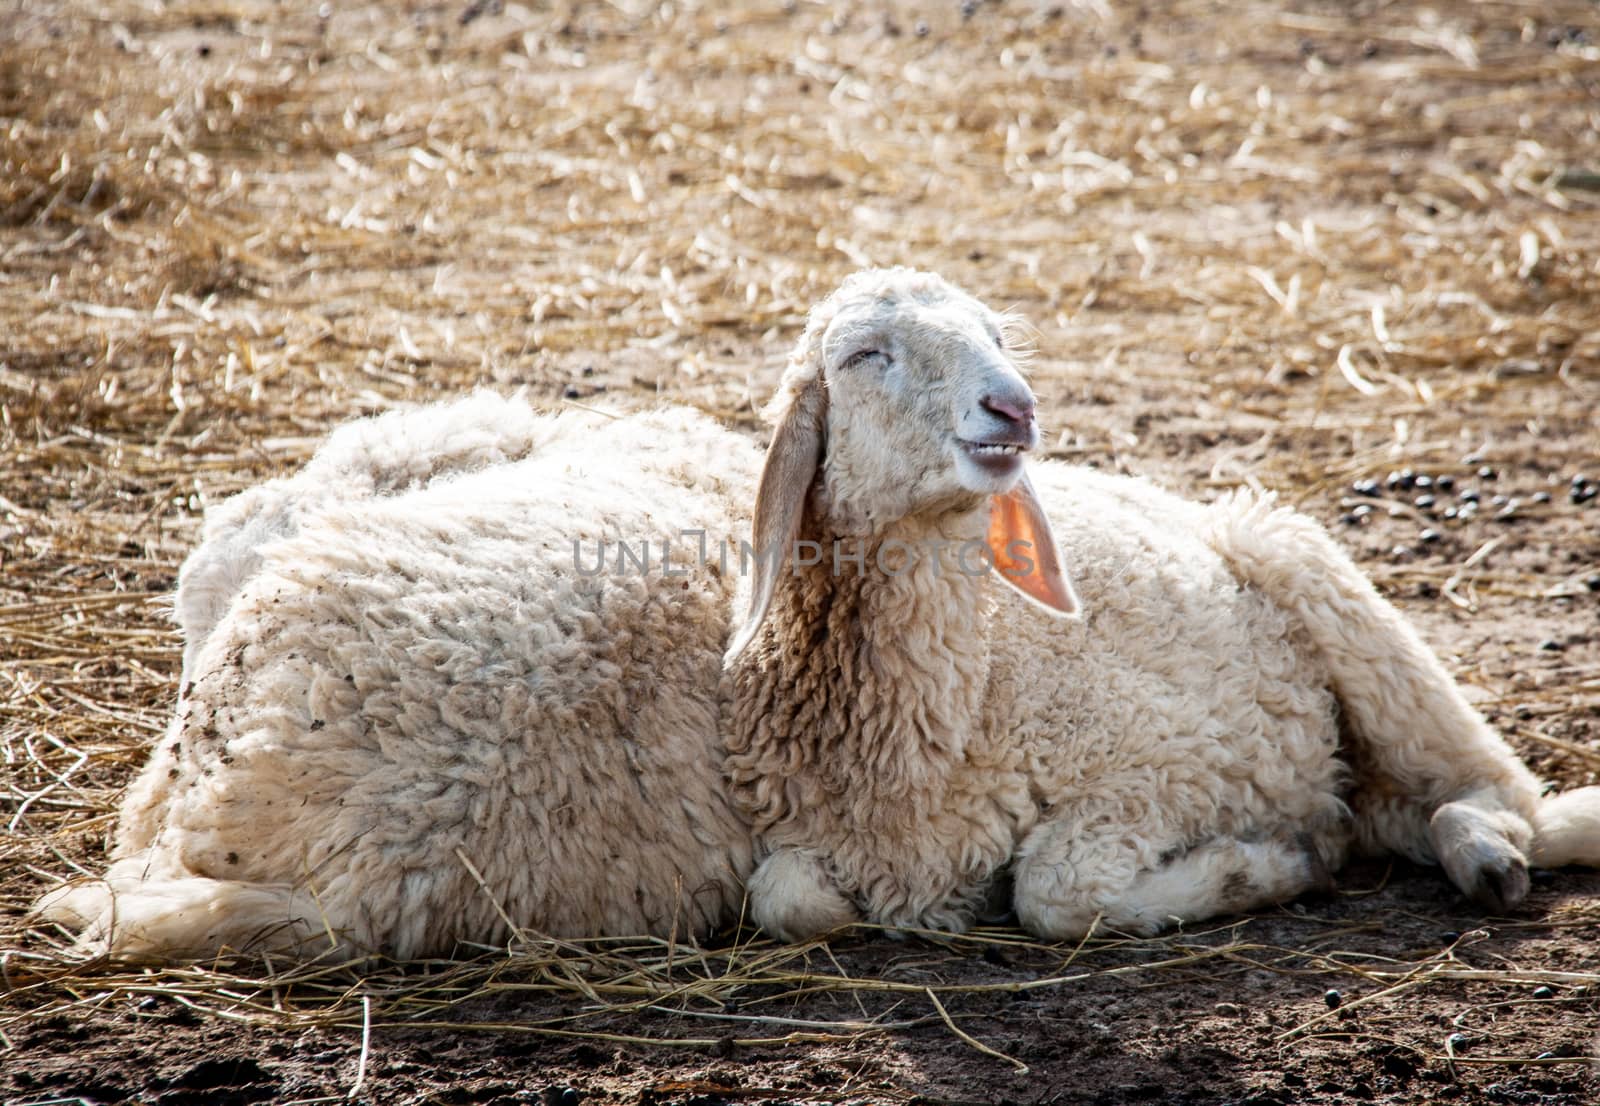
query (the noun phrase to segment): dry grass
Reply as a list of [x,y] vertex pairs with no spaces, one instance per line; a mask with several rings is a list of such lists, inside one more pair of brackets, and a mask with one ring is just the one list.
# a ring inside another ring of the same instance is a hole
[[[1064,5],[776,4],[333,5],[336,15],[267,0],[94,0],[14,9],[0,26],[0,789],[0,947],[7,947],[0,1025],[155,991],[220,1018],[285,1025],[468,1021],[467,1005],[509,987],[563,997],[571,1010],[517,1031],[603,1035],[618,1012],[669,1009],[699,1025],[680,1044],[866,1034],[937,1019],[964,1036],[928,981],[855,977],[827,962],[827,948],[530,943],[468,962],[374,968],[366,977],[282,965],[84,972],[57,962],[55,936],[31,930],[22,910],[52,880],[99,864],[119,794],[170,708],[178,651],[163,603],[205,504],[296,463],[337,420],[490,383],[555,403],[593,396],[693,403],[749,430],[807,305],[859,264],[911,263],[936,268],[1038,326],[1036,377],[1059,455],[1146,472],[1193,491],[1250,480],[1275,488],[1332,522],[1349,481],[1402,466],[1453,472],[1474,452],[1533,487],[1582,468],[1600,477],[1600,35],[1592,3],[1495,0],[1459,10],[1402,4],[1169,3],[1147,18],[1092,0]],[[1571,783],[1596,778],[1600,652],[1577,636],[1559,665],[1476,651],[1514,625],[1581,626],[1594,607],[1581,582],[1600,562],[1599,511],[1574,514],[1559,496],[1528,511],[1508,546],[1488,519],[1453,526],[1432,556],[1386,557],[1409,506],[1356,546],[1382,583],[1403,599],[1428,586],[1459,604],[1416,612],[1454,645],[1453,663],[1544,772]],[[1393,961],[1251,945],[1226,937],[1080,949],[1027,951],[1068,962],[1030,986],[1068,988],[1083,973],[1156,973],[1213,958],[1370,981],[1378,1003],[1399,989],[1543,979],[1536,968],[1460,970],[1451,957]],[[821,991],[904,998],[892,1011],[818,1026],[762,1014],[762,1001]],[[1014,934],[986,933],[937,945],[956,958],[983,944],[1028,945]],[[1600,981],[1562,972],[1561,987]]]
[[[1217,980],[1251,971],[1361,990],[1349,1003],[1280,1027],[1275,1043],[1289,1049],[1303,1036],[1347,1035],[1349,1014],[1362,1010],[1365,1034],[1413,1017],[1399,1000],[1476,990],[1487,995],[1456,1017],[1457,1027],[1502,1008],[1534,1002],[1585,1002],[1600,982],[1600,970],[1564,971],[1506,965],[1478,968],[1464,954],[1490,934],[1470,931],[1439,951],[1412,958],[1354,951],[1341,942],[1374,928],[1303,917],[1294,948],[1260,942],[1239,922],[1157,939],[1093,938],[1073,946],[1043,945],[1013,931],[979,929],[964,935],[926,933],[906,954],[872,960],[870,972],[845,966],[826,942],[787,946],[746,937],[709,950],[657,939],[560,941],[530,935],[474,958],[397,964],[372,961],[356,969],[264,961],[199,964],[150,970],[64,964],[47,955],[5,954],[9,1012],[0,1017],[0,1036],[19,1023],[95,1013],[155,999],[225,1023],[281,1029],[424,1030],[478,1031],[726,1053],[728,1049],[852,1041],[941,1023],[966,1046],[1027,1072],[1027,1066],[964,1032],[941,1000],[1070,991],[1115,979],[1133,986],[1169,986],[1187,976]],[[1454,1040],[1441,1034],[1436,1058],[1464,1064],[1551,1066],[1589,1063],[1582,1055],[1452,1054]],[[1027,979],[974,980],[970,965],[978,961],[1037,966]],[[833,1010],[855,1007],[858,1016],[793,1016],[783,1012],[827,997]],[[1594,910],[1580,910],[1540,923],[1539,928],[1595,924]],[[505,996],[516,996],[518,1017],[484,1020],[480,1013]],[[1538,1000],[1525,997],[1536,985],[1551,991]]]

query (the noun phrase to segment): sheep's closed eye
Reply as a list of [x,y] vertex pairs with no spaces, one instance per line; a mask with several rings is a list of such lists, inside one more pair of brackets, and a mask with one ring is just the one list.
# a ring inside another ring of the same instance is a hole
[[841,367],[855,369],[878,368],[886,368],[890,362],[889,356],[881,350],[868,348],[858,351],[848,356],[843,363]]

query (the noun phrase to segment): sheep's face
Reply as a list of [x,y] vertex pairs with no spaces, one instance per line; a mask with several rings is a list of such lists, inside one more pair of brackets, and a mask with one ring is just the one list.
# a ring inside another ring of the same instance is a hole
[[1005,319],[932,274],[900,270],[858,272],[813,311],[773,406],[777,421],[755,501],[752,537],[758,556],[748,616],[728,647],[727,662],[732,665],[755,638],[771,608],[780,573],[808,509],[819,513],[834,534],[876,535],[908,516],[937,512],[980,512],[989,503],[983,523],[996,575],[1028,600],[1057,615],[1073,616],[1079,610],[1043,509],[1023,471],[1023,455],[1038,442],[1033,396],[1004,347]]
[[817,503],[834,524],[848,531],[872,531],[909,514],[978,504],[984,497],[1009,491],[1022,475],[1024,454],[1038,444],[1033,395],[1005,347],[1006,319],[932,274],[894,272],[861,274],[834,296],[835,310],[809,350],[826,391],[824,449]]

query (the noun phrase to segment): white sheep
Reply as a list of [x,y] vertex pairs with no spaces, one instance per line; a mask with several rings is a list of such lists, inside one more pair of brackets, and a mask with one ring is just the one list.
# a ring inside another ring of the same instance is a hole
[[[814,311],[775,402],[778,424],[756,493],[749,613],[722,662],[745,560],[585,575],[594,545],[701,530],[720,542],[756,487],[757,455],[744,440],[692,413],[539,416],[489,396],[342,429],[299,475],[223,504],[182,575],[178,605],[189,643],[177,716],[125,801],[109,873],[46,895],[43,914],[81,929],[84,949],[130,959],[209,956],[225,949],[422,955],[528,928],[557,935],[703,932],[734,918],[746,874],[753,918],[775,934],[794,939],[862,918],[895,926],[963,927],[1009,869],[1022,922],[1044,936],[1078,936],[1098,923],[1134,933],[1290,897],[1324,880],[1352,845],[1438,861],[1461,888],[1497,908],[1526,893],[1526,866],[1600,860],[1600,789],[1540,800],[1535,780],[1462,699],[1437,661],[1314,522],[1247,495],[1200,508],[1140,482],[1047,463],[1023,476],[1022,455],[1037,442],[1032,397],[1003,347],[1001,319],[935,277],[900,270],[859,274]],[[765,857],[754,873],[748,818],[762,832]],[[1064,557],[1046,515],[1063,521]]]
[[448,406],[383,417],[341,429],[298,475],[245,493],[218,508],[182,574],[177,605],[188,639],[177,714],[124,801],[109,872],[46,895],[40,913],[81,930],[81,949],[131,960],[207,957],[227,950],[410,957],[448,953],[457,942],[500,942],[515,928],[559,936],[704,934],[737,910],[752,861],[750,836],[721,783],[717,692],[738,573],[643,570],[611,553],[598,573],[599,541],[661,542],[698,527],[726,533],[748,502],[761,457],[749,441],[686,409],[615,418],[586,412],[536,416],[523,403],[482,395]]
[[[1526,866],[1600,862],[1600,788],[1541,799],[1538,782],[1463,698],[1440,663],[1316,522],[1248,493],[1200,507],[1136,480],[1022,458],[1037,441],[1033,397],[1005,347],[1002,318],[933,275],[897,270],[859,273],[814,311],[774,401],[776,427],[755,505],[755,547],[797,552],[758,565],[749,615],[728,653],[734,692],[726,708],[729,780],[766,853],[749,884],[751,916],[769,931],[794,940],[860,919],[895,927],[963,928],[1010,869],[1016,914],[1036,935],[1076,938],[1096,927],[1135,934],[1284,900],[1326,881],[1354,846],[1438,863],[1460,889],[1497,911],[1520,901],[1528,887]],[[1000,572],[987,571],[973,552],[988,547]],[[1081,607],[1059,566],[1069,565]]]

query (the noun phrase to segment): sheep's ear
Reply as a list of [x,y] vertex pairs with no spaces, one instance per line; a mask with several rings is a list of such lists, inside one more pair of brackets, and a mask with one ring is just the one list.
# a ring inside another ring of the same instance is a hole
[[1079,601],[1062,567],[1061,557],[1045,513],[1026,472],[1009,492],[992,497],[988,539],[996,572],[1000,578],[1029,600],[1051,613],[1061,616],[1076,616],[1080,609]]
[[754,567],[749,612],[725,654],[725,664],[730,666],[754,639],[771,606],[778,576],[789,561],[801,524],[808,494],[820,461],[823,445],[822,415],[824,406],[815,384],[794,399],[777,426],[767,453],[755,503],[752,533]]

